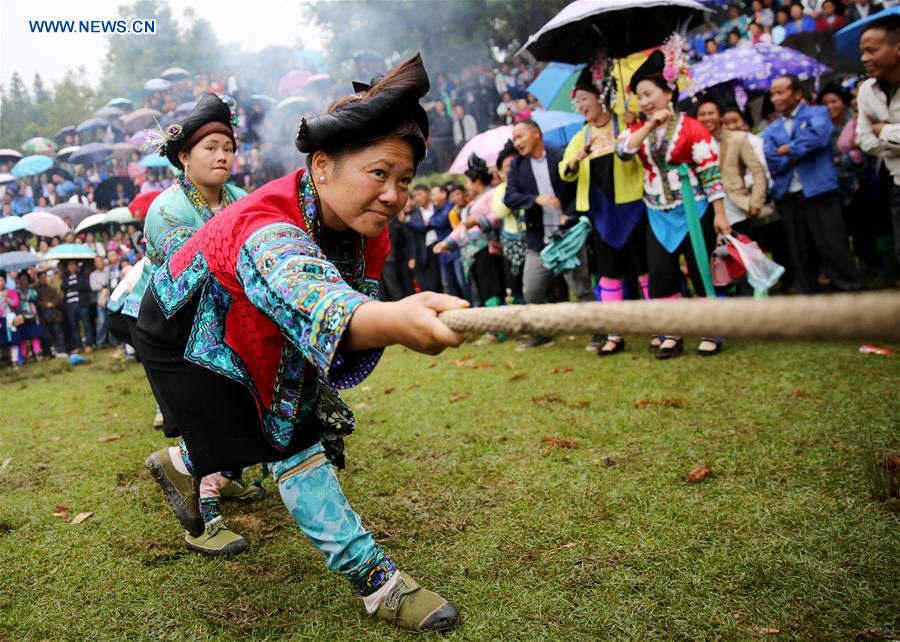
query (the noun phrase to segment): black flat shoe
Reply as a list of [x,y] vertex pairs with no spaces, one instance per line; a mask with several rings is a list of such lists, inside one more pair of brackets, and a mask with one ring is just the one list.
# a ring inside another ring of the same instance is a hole
[[715,348],[711,350],[702,350],[698,347],[695,353],[700,356],[707,357],[716,355],[720,353],[724,344],[721,340],[706,338],[702,338],[700,343],[706,342],[710,342],[715,344]]
[[618,339],[607,339],[607,341],[605,342],[614,344],[613,348],[609,350],[604,350],[605,344],[597,351],[597,357],[604,357],[616,354],[625,350],[625,341],[623,337]]
[[655,357],[658,359],[668,359],[683,353],[683,339],[676,337],[671,337],[667,336],[663,342],[664,345],[666,341],[675,341],[674,345],[670,347],[666,347],[662,345],[656,350]]

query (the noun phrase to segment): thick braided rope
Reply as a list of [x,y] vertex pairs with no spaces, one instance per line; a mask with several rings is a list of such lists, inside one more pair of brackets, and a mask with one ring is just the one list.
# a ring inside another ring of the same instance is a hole
[[891,291],[874,293],[776,297],[763,299],[746,298],[633,301],[610,303],[563,303],[539,305],[518,305],[445,311],[439,316],[442,322],[458,332],[500,332],[551,335],[566,333],[584,334],[621,333],[778,338],[900,340],[900,293]]

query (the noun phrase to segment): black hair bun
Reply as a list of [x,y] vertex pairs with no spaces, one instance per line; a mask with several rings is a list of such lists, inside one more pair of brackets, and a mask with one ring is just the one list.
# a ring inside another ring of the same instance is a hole
[[491,173],[485,161],[472,152],[468,160],[468,167],[464,173],[472,181],[479,181],[485,185],[489,185],[491,181]]
[[513,156],[514,157],[518,155],[518,151],[515,147],[511,139],[506,141],[506,143],[501,151],[498,156],[496,165],[498,170],[502,167],[503,163],[507,157]]
[[321,150],[326,151],[337,149],[345,145],[375,140],[402,127],[404,123],[414,123],[421,135],[421,141],[415,143],[418,158],[423,157],[429,130],[427,117],[419,102],[430,90],[430,82],[420,55],[416,54],[381,77],[373,80],[371,86],[358,82],[352,83],[356,94],[341,98],[330,106],[326,113],[309,119],[302,118],[295,142],[299,151],[308,154]]

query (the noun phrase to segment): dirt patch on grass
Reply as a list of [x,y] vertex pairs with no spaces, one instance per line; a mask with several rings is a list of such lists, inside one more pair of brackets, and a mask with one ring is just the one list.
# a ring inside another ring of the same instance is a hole
[[121,539],[113,545],[120,550],[124,550],[125,554],[138,560],[143,566],[152,566],[173,562],[192,554],[186,547],[182,539],[174,536],[171,540],[162,538],[127,542]]
[[271,539],[276,536],[277,532],[285,528],[293,527],[294,523],[281,504],[252,512],[238,504],[232,504],[225,509],[225,517],[230,528],[247,539],[251,544]]
[[655,406],[674,408],[682,408],[687,405],[687,401],[683,399],[674,397],[664,397],[659,399],[642,399],[635,402],[634,407],[638,409],[642,409]]

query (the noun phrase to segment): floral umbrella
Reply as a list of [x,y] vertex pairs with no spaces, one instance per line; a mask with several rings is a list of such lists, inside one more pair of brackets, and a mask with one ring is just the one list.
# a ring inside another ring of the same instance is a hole
[[47,138],[39,137],[35,137],[24,142],[21,149],[25,154],[32,155],[52,155],[58,148],[55,142]]
[[831,71],[829,67],[795,50],[775,45],[759,44],[752,46],[738,47],[708,56],[692,67],[692,84],[688,90],[689,95],[694,95],[716,85],[733,81],[739,82],[748,90],[767,90],[775,78],[784,75],[795,75],[802,80],[821,76]]

